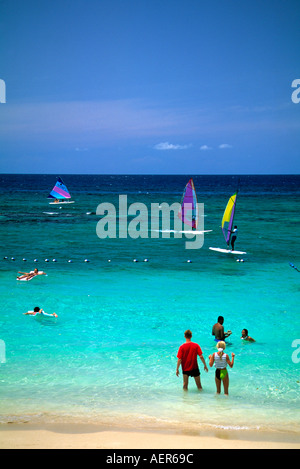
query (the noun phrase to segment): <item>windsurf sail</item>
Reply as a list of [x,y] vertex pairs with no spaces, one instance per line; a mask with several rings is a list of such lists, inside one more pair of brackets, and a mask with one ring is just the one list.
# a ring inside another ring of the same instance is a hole
[[237,192],[231,196],[226,207],[223,217],[222,222],[222,229],[225,240],[228,246],[229,246],[232,234],[232,230],[233,226],[235,212],[237,199]]
[[181,208],[178,214],[179,218],[183,221],[183,223],[189,226],[194,230],[196,230],[198,225],[199,218],[198,207],[197,197],[193,179],[190,179],[185,187],[182,199]]
[[48,197],[48,199],[56,199],[60,200],[69,199],[71,198],[71,196],[67,188],[64,183],[60,177],[58,177],[58,179],[53,189],[50,193]]

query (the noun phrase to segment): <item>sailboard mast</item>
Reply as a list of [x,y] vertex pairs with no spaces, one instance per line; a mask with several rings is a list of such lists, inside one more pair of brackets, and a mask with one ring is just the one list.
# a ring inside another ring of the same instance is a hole
[[197,197],[193,179],[191,178],[188,182],[184,190],[181,204],[181,208],[178,214],[179,218],[183,221],[183,223],[189,226],[194,230],[196,230],[198,225],[199,218]]

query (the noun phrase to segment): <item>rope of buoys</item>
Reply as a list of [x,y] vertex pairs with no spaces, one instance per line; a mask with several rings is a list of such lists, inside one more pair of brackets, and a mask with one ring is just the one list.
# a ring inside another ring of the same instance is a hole
[[[53,262],[54,263],[60,262],[55,258],[51,259],[47,258],[43,260],[47,263]],[[6,256],[2,260],[6,260],[17,261],[15,257],[8,258],[10,257]],[[82,261],[85,263],[91,263],[90,259],[87,258]],[[290,264],[291,268],[292,267],[299,272],[300,272],[300,270],[291,263]],[[135,258],[131,262],[136,263],[140,262],[139,259]],[[190,264],[194,262],[190,259],[186,259],[186,263]],[[148,263],[150,259],[147,258],[143,259],[143,263]],[[240,262],[242,263],[246,261],[243,259],[237,259],[236,262]],[[42,262],[44,261],[39,261],[36,257],[33,261],[35,263]],[[71,263],[76,262],[69,258],[66,262]],[[28,262],[28,258],[22,258],[22,262]],[[111,259],[107,259],[108,264],[109,263],[113,262],[112,261]]]
[[[47,258],[43,260],[45,261],[44,262],[48,263],[52,262],[55,263],[59,262],[56,258],[50,259],[51,258]],[[17,261],[15,257],[8,258],[10,257],[6,256],[2,260],[6,260]],[[135,258],[131,262],[136,263],[140,262],[139,259]],[[144,257],[143,262],[148,264],[149,260],[149,259]],[[194,262],[190,258],[185,261],[190,264]],[[36,257],[33,261],[34,263],[43,262],[43,261],[39,261]],[[83,262],[88,263],[92,262],[87,258],[83,260]],[[66,260],[69,264],[75,262],[71,259]],[[28,258],[22,258],[23,263],[24,262],[28,262]],[[244,259],[237,259],[237,262],[245,262]],[[111,259],[107,259],[107,262],[110,263],[113,261]],[[298,270],[296,267],[291,264],[289,264],[293,267],[297,270]]]
[[[53,262],[54,263],[60,262],[55,258],[51,259],[47,258],[43,260],[47,263]],[[14,262],[17,260],[15,257],[8,258],[10,257],[6,256],[2,259],[5,260],[10,260]],[[87,258],[82,261],[85,263],[91,263],[90,259]],[[292,267],[299,272],[300,272],[300,270],[291,263],[290,264],[291,268]],[[190,259],[186,259],[186,263],[190,264],[194,262]],[[148,263],[150,259],[147,258],[143,259],[143,263]],[[140,262],[136,257],[131,262],[136,263]],[[237,262],[241,262],[242,263],[246,261],[243,259],[237,259],[236,263]],[[44,261],[39,261],[36,257],[33,261],[35,263],[42,262]],[[75,262],[71,259],[66,260],[69,264]],[[28,262],[28,258],[22,258],[22,262]],[[111,259],[107,259],[108,264],[109,263],[113,262],[112,261]]]
[[[58,262],[58,260],[54,258],[51,260],[48,258],[47,258],[43,260],[45,261],[43,262],[47,263],[51,262],[56,263]],[[2,259],[4,260],[8,260],[15,261],[18,260],[14,257],[8,258],[10,257],[6,256]],[[33,261],[35,263],[42,262],[44,261],[39,261],[36,257]],[[22,262],[28,262],[28,259],[26,258],[22,258]],[[84,259],[85,264],[86,263],[88,263],[91,261],[88,259]],[[66,261],[69,263],[73,263],[73,261],[74,260],[70,259]]]
[[300,272],[300,270],[292,263],[289,264],[289,265],[298,272]]
[[[39,261],[38,258],[36,258],[32,261],[35,263],[42,262],[49,263],[51,262],[56,263],[60,262],[55,258],[51,259],[50,258],[46,258],[43,260]],[[14,262],[18,260],[14,257],[10,257],[6,256],[2,258],[4,259],[3,260],[7,261],[9,260]],[[91,262],[90,259],[86,258],[82,261],[85,263],[89,263]],[[26,258],[25,257],[21,259],[23,263],[24,262],[31,262]],[[148,263],[150,259],[146,258],[142,260],[144,263]],[[63,261],[66,262],[71,263],[76,262],[71,259],[67,259],[69,260]],[[138,263],[140,261],[139,260],[135,258],[133,261],[134,263]],[[113,261],[111,259],[107,259],[107,262],[110,263]]]

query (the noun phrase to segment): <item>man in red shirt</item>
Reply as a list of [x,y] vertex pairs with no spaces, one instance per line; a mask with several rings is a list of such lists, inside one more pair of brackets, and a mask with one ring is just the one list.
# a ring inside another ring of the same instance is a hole
[[186,330],[184,334],[186,341],[187,342],[180,346],[177,356],[178,360],[177,364],[176,375],[179,376],[179,369],[180,365],[182,366],[183,380],[183,389],[186,390],[188,389],[188,385],[189,377],[194,377],[198,390],[202,390],[202,387],[200,377],[200,373],[197,360],[198,355],[204,366],[204,370],[208,373],[208,369],[205,362],[202,351],[199,345],[191,341],[192,336],[192,332],[190,330]]

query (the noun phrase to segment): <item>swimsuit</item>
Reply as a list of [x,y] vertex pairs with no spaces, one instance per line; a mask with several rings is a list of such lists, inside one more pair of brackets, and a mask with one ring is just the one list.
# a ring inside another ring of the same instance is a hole
[[228,373],[227,369],[216,369],[216,373],[215,375],[218,380],[222,380],[226,377]]
[[216,373],[216,377],[218,380],[222,380],[226,377],[228,373],[226,368],[227,366],[227,361],[226,363],[227,355],[228,354],[224,353],[223,354],[221,358],[218,353],[215,353],[215,361]]
[[195,377],[193,378],[200,376],[200,372],[198,367],[197,369],[195,369],[187,371],[182,371],[183,375],[186,375],[190,377]]

